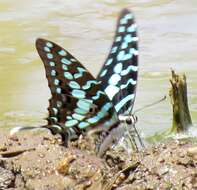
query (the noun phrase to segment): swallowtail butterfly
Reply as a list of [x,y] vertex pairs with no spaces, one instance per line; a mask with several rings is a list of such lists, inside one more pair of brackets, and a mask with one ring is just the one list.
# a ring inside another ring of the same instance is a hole
[[48,40],[41,39],[37,39],[36,46],[38,52],[44,64],[49,87],[52,95],[49,101],[48,113],[49,112],[47,129],[48,128],[54,133],[60,133],[66,142],[69,138],[69,137],[74,135],[78,137],[82,133],[100,127],[109,134],[114,129],[121,123],[125,123],[133,126],[137,135],[138,135],[134,125],[136,121],[136,117],[131,114],[135,97],[138,72],[138,48],[137,44],[138,40],[137,33],[137,26],[134,20],[134,15],[125,8],[121,13],[119,18],[114,41],[109,54],[103,66],[96,79],[92,76],[82,64],[67,51],[55,43]]

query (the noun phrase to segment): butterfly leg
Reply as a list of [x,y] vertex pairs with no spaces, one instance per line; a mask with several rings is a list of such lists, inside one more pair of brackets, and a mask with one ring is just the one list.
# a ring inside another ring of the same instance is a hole
[[145,146],[136,128],[134,124],[133,126],[134,130],[136,135],[137,135],[138,140],[141,146],[141,147],[145,148]]
[[132,125],[128,127],[128,125],[126,122],[125,125],[124,125],[128,134],[129,142],[130,140],[130,145],[132,149],[132,150],[137,151],[139,150],[137,145],[135,137],[136,135],[135,131],[133,131],[133,130],[131,131],[130,129],[133,129],[132,126],[133,128],[134,126],[134,130],[137,130],[136,129],[134,125]]

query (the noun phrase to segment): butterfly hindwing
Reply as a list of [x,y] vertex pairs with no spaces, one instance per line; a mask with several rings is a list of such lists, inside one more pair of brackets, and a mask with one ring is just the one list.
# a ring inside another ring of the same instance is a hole
[[135,97],[136,86],[138,71],[138,47],[137,26],[134,20],[134,16],[131,12],[126,9],[124,9],[121,13],[119,18],[115,36],[113,44],[109,54],[100,72],[97,77],[97,81],[101,81],[103,92],[104,90],[113,104],[117,113],[120,114],[126,113],[127,115],[132,109]]
[[69,52],[62,48],[58,45],[50,41],[42,39],[38,39],[36,42],[36,47],[39,54],[44,64],[49,87],[51,91],[52,96],[49,102],[49,113],[48,124],[55,124],[67,128],[73,127],[81,129],[84,129],[91,126],[92,127],[96,126],[109,119],[112,117],[114,111],[111,103],[106,95],[102,90],[100,83],[96,80],[94,78]]

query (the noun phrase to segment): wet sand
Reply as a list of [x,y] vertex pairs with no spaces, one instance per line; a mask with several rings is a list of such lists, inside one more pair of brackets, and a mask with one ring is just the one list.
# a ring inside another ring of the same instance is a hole
[[61,145],[61,140],[57,137],[52,136],[50,132],[40,131],[16,134],[17,136],[10,138],[7,132],[1,130],[0,139],[0,189],[14,189],[21,190],[25,189],[38,190],[72,190],[107,190],[114,189],[121,190],[140,189],[138,190],[149,189],[197,189],[197,171],[196,167],[197,161],[197,144],[190,142],[183,142],[176,140],[171,140],[146,149],[138,153],[134,153],[130,156],[122,150],[108,150],[103,158],[97,157],[90,148],[85,145],[89,144],[83,138],[76,142],[68,148]]

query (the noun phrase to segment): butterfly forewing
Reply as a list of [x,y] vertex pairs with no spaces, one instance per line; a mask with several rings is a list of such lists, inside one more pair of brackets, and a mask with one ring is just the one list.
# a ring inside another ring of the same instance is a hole
[[36,42],[36,47],[41,58],[44,64],[46,72],[46,76],[48,80],[48,84],[51,91],[52,96],[49,102],[49,116],[48,120],[49,124],[56,124],[62,126],[66,128],[75,127],[82,129],[86,128],[90,126],[96,126],[109,119],[112,117],[114,111],[111,103],[106,95],[102,90],[100,82],[94,79],[94,78],[71,54],[61,47],[53,42],[42,39],[38,39]]
[[118,114],[129,113],[132,109],[135,97],[136,86],[138,70],[138,48],[137,44],[138,40],[137,33],[137,28],[136,24],[134,20],[134,15],[128,10],[124,9],[121,13],[119,18],[115,36],[113,44],[109,54],[97,78],[98,81],[101,81],[103,91],[107,94],[109,98],[112,102],[114,106],[116,111]]

